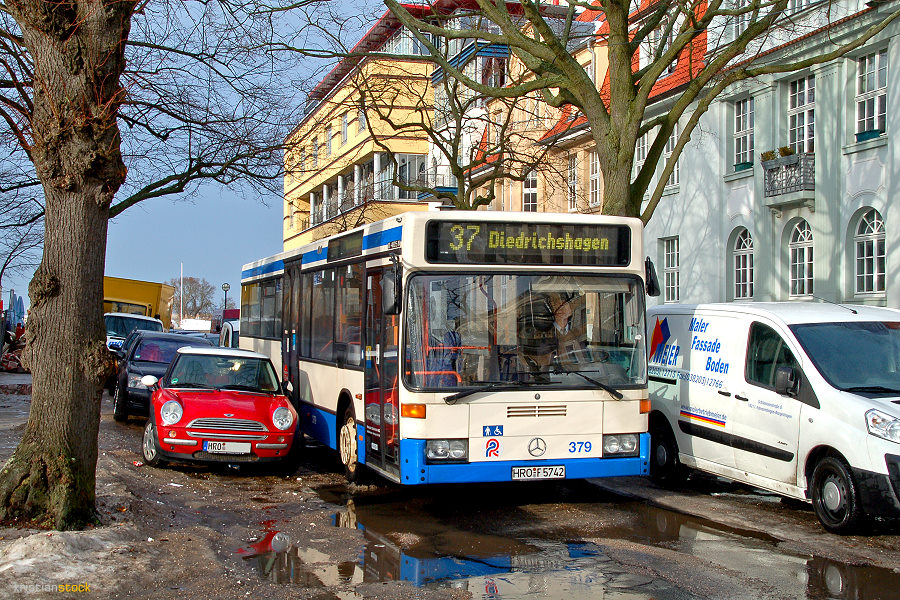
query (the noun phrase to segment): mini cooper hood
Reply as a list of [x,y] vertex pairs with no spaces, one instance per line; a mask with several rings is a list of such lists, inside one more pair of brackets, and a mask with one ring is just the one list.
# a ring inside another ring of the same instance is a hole
[[254,414],[261,411],[268,412],[277,406],[289,404],[283,395],[271,395],[262,393],[228,390],[216,390],[184,389],[180,390],[166,389],[164,394],[159,398],[163,402],[170,399],[175,399],[182,403],[186,412],[204,412],[217,413],[223,411],[235,413],[236,416]]

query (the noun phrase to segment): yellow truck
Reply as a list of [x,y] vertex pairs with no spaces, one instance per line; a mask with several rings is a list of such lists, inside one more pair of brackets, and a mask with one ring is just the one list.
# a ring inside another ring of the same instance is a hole
[[124,313],[141,315],[160,319],[166,329],[171,329],[171,321],[172,307],[175,291],[173,286],[161,283],[105,276],[104,281],[104,294],[103,305],[104,313]]

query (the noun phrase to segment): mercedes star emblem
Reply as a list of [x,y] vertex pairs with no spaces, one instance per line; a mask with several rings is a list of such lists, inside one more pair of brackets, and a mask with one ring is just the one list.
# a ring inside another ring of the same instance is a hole
[[542,456],[545,452],[547,447],[546,443],[541,437],[536,437],[531,439],[528,445],[528,450],[530,455],[537,457]]

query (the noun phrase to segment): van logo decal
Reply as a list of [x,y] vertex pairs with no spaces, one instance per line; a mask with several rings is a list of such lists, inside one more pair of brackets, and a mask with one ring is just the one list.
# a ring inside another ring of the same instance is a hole
[[702,409],[689,409],[683,406],[680,411],[679,416],[682,418],[701,423],[721,427],[725,427],[726,423],[726,415]]
[[669,344],[668,341],[671,336],[666,317],[661,320],[657,317],[657,321],[654,327],[653,333],[651,337],[650,356],[650,362],[663,365],[672,366],[676,365],[680,352],[680,346],[676,344]]

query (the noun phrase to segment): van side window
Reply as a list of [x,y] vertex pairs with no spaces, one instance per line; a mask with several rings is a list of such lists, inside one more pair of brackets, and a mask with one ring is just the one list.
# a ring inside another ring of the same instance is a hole
[[784,341],[778,333],[768,326],[756,322],[751,325],[748,347],[745,376],[747,381],[773,390],[775,386],[775,374],[778,367],[783,366],[792,367],[798,374],[800,370],[798,363]]

